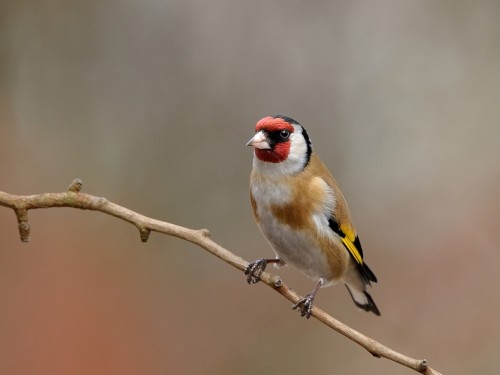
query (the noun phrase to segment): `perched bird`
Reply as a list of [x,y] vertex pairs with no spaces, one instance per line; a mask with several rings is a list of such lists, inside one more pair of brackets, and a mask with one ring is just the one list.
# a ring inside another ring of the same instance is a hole
[[257,122],[254,135],[246,145],[254,147],[253,169],[250,180],[250,198],[256,222],[275,252],[277,258],[269,259],[259,259],[249,264],[245,271],[248,283],[252,284],[258,282],[268,263],[273,263],[278,267],[285,264],[290,264],[317,282],[313,291],[302,298],[292,309],[300,308],[301,316],[310,317],[315,296],[320,287],[326,287],[340,281],[346,286],[355,304],[360,308],[380,316],[379,310],[366,288],[378,280],[364,260],[362,248],[345,199],[332,175],[313,150],[311,141],[305,129],[297,121],[285,116],[277,115],[263,118]]

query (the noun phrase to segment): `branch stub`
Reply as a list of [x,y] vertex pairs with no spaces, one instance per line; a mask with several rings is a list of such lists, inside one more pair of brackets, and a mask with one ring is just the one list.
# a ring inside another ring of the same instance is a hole
[[83,184],[83,182],[81,179],[77,178],[72,181],[67,190],[71,192],[80,192]]

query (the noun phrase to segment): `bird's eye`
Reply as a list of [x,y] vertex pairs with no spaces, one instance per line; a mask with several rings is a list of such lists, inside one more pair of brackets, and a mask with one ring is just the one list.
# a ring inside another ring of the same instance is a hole
[[290,136],[290,132],[287,130],[281,130],[280,132],[280,136],[282,140],[287,140],[289,137]]

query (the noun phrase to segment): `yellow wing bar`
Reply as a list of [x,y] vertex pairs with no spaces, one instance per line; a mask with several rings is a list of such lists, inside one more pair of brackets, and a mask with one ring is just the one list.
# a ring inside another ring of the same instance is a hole
[[355,260],[359,265],[364,266],[363,257],[363,253],[359,239],[354,233],[352,229],[349,225],[343,224],[339,226],[335,219],[332,216],[329,220],[329,225],[332,230],[340,237],[343,243]]
[[356,237],[350,227],[344,224],[340,226],[340,230],[343,235],[345,236],[341,236],[342,241],[346,247],[352,255],[358,264],[363,264],[363,259],[362,255],[358,249],[356,247],[354,243],[356,241]]
[[354,258],[358,264],[363,264],[363,260],[359,252],[352,242],[346,237],[344,237],[343,236],[342,241],[351,254]]

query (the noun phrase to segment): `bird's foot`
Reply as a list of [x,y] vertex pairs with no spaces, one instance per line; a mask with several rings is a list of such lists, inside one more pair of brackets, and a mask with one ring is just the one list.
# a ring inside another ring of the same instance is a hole
[[311,317],[313,304],[315,296],[315,293],[308,293],[295,304],[293,305],[292,309],[300,309],[301,317],[305,317],[304,316],[308,319]]
[[266,268],[267,264],[269,260],[267,259],[261,258],[249,263],[244,272],[247,277],[247,282],[250,284],[254,284],[260,281],[260,277]]

